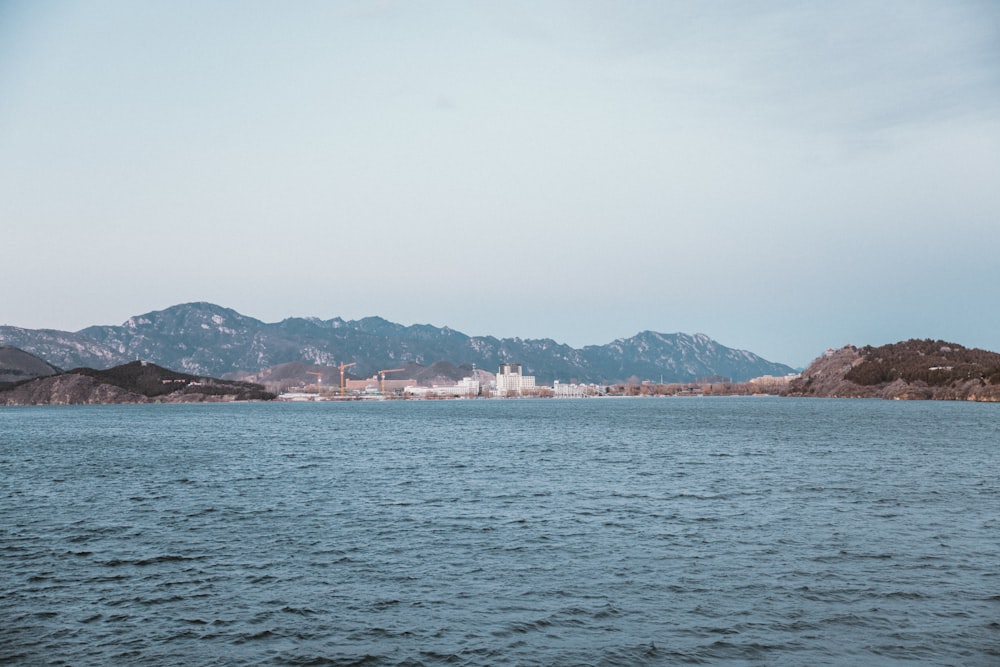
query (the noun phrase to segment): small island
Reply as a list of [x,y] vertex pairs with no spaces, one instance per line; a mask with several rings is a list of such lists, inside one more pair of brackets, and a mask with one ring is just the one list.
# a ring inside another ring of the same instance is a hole
[[850,398],[878,398],[900,400],[960,400],[994,402],[1000,401],[1000,354],[979,349],[972,349],[941,340],[911,340],[877,347],[867,346],[859,348],[849,344],[838,350],[831,349],[817,359],[797,378],[791,381],[783,394],[787,396]]

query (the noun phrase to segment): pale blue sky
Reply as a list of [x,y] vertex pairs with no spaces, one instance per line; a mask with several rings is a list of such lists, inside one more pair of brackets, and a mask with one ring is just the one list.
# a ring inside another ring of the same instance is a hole
[[547,337],[576,346],[600,344],[644,330],[698,332],[785,364],[804,365],[828,347],[933,337],[1000,351],[1000,7],[996,2],[293,2],[0,2],[0,214],[5,287],[0,292],[0,324],[74,330],[189,301],[212,301],[266,321],[301,316],[357,318],[376,314],[398,322],[446,325],[472,335]]

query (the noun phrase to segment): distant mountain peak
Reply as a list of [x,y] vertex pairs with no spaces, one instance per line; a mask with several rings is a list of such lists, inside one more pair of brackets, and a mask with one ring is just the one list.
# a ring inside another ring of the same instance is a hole
[[0,329],[0,344],[7,341],[64,367],[85,366],[103,368],[141,358],[184,373],[218,376],[237,372],[253,373],[281,364],[300,361],[323,366],[350,364],[355,377],[370,376],[381,369],[401,367],[408,364],[430,365],[438,361],[487,369],[509,362],[520,363],[542,382],[565,381],[613,383],[632,377],[671,381],[689,381],[700,377],[721,376],[740,381],[763,375],[785,375],[792,368],[764,360],[749,352],[729,349],[703,334],[665,334],[647,330],[605,345],[591,345],[577,349],[545,339],[472,337],[451,328],[424,324],[405,326],[375,315],[349,322],[338,317],[326,321],[313,317],[293,317],[269,324],[209,302],[190,302],[132,317],[120,326],[93,326],[71,335],[64,332],[15,332],[9,327]]

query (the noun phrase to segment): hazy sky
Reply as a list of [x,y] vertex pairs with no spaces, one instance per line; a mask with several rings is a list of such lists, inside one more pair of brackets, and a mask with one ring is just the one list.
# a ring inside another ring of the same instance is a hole
[[643,331],[706,333],[723,344],[802,366],[827,348],[929,337],[1000,350],[1000,2],[893,2],[292,2],[0,1],[0,256],[3,262],[0,325],[75,330],[190,301],[211,301],[272,323],[289,316],[357,318],[375,314],[403,324],[430,323],[477,335],[548,337],[575,346],[602,344]]

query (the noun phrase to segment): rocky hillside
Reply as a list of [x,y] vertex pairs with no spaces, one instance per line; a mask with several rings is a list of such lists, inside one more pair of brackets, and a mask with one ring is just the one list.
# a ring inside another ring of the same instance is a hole
[[791,382],[786,395],[826,397],[873,397],[891,399],[919,399],[1000,401],[1000,354],[982,350],[966,348],[955,343],[916,339],[883,346],[857,348],[849,345],[837,350],[830,350],[811,364],[798,379]]
[[45,329],[35,330],[9,326],[0,326],[0,345],[11,346],[30,353],[59,368],[89,367],[98,368],[106,368],[135,359],[112,347],[91,338],[81,333],[76,333]]
[[168,402],[205,402],[247,400],[269,400],[276,397],[259,385],[243,382],[228,381],[179,373],[151,364],[140,362],[131,363],[104,370],[80,368],[71,371],[25,381],[0,390],[0,405],[54,405]]
[[[631,376],[658,381],[662,377],[664,382],[681,382],[709,378],[726,378],[738,382],[765,375],[783,376],[794,371],[790,367],[765,361],[753,353],[725,347],[703,334],[689,335],[680,333],[666,334],[647,331],[630,338],[617,340],[607,345],[584,348],[590,368],[600,377],[627,379]],[[636,368],[645,370],[645,373],[635,373]],[[655,375],[657,369],[661,374]]]
[[148,397],[100,381],[92,377],[71,373],[60,374],[60,375],[37,379],[5,390],[0,390],[0,406],[57,405],[128,404],[149,402]]
[[328,366],[351,362],[350,377],[369,378],[381,369],[404,367],[409,363],[427,367],[442,361],[461,367],[495,370],[501,363],[521,363],[525,373],[535,375],[538,381],[613,383],[635,378],[669,382],[686,382],[709,376],[721,376],[740,381],[763,375],[784,375],[794,370],[786,365],[770,362],[748,352],[728,348],[703,335],[644,333],[604,345],[576,349],[549,339],[471,337],[453,329],[422,325],[405,326],[374,317],[353,321],[292,318],[276,323],[265,323],[230,309],[206,303],[190,303],[134,317],[119,326],[93,326],[76,333],[29,330],[0,326],[0,343],[17,346],[62,367],[85,366],[104,368],[141,358],[178,371],[219,377],[231,373],[250,374],[291,362]]

